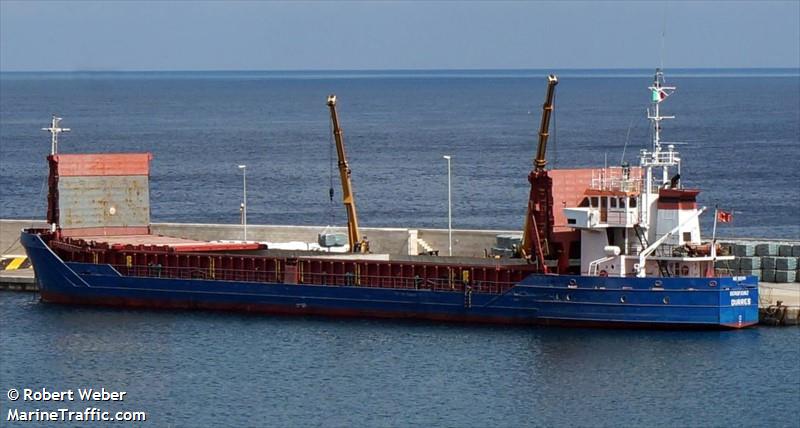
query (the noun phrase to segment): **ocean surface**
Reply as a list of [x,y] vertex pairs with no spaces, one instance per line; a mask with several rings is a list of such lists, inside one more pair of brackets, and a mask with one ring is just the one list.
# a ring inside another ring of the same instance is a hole
[[201,312],[159,312],[54,306],[37,303],[30,294],[0,292],[0,372],[2,390],[0,409],[84,409],[83,403],[9,403],[5,388],[47,388],[51,391],[89,387],[128,392],[123,403],[95,404],[104,410],[146,410],[150,426],[405,427],[637,426],[725,427],[738,426],[796,427],[800,422],[800,363],[798,359],[799,328],[763,328],[717,332],[684,332],[466,326],[428,323],[255,316]]
[[[61,153],[147,151],[153,153],[151,185],[152,221],[238,223],[243,180],[237,164],[247,164],[248,222],[262,224],[344,225],[345,221],[325,98],[333,92],[337,97],[361,225],[447,228],[447,167],[442,155],[452,155],[453,227],[465,229],[521,229],[529,188],[527,178],[536,146],[547,71],[307,72],[2,73],[0,79],[0,218],[44,218],[49,134],[42,131],[54,113],[64,118],[62,126],[73,129],[61,137]],[[800,69],[756,70],[667,70],[667,83],[679,87],[662,105],[663,113],[677,116],[663,124],[663,138],[683,153],[683,185],[701,188],[700,204],[735,211],[733,224],[718,228],[720,236],[800,239]],[[624,160],[636,165],[638,150],[650,146],[650,130],[646,115],[653,70],[561,70],[548,154],[551,166],[559,168],[617,166]],[[709,235],[714,215],[703,215],[701,224]],[[332,182],[336,193],[332,204],[327,195]]]
[[[9,388],[58,390],[89,388],[128,392],[123,403],[91,403],[105,410],[147,411],[148,426],[419,427],[636,426],[800,426],[800,328],[763,328],[718,332],[687,332],[469,326],[417,322],[257,316],[207,312],[167,312],[44,305],[30,293],[0,293],[0,415],[6,427],[7,410],[83,410],[85,403],[11,403],[5,394]],[[151,184],[152,220],[159,221],[238,223],[242,178],[236,164],[247,163],[249,219],[252,224],[344,224],[326,103],[327,94],[336,92],[362,225],[447,227],[447,166],[441,155],[453,155],[453,223],[456,228],[521,229],[546,80],[546,71],[433,72],[0,73],[0,218],[44,218],[49,134],[40,130],[55,112],[72,131],[61,138],[61,153],[148,151],[153,153]],[[720,236],[800,239],[800,71],[791,70],[667,70],[668,83],[679,87],[661,106],[677,118],[664,124],[664,140],[682,143],[684,184],[702,187],[701,203],[735,211],[733,225],[719,228]],[[650,143],[646,116],[651,70],[561,70],[549,155],[555,167],[595,167],[636,161],[636,152]],[[327,196],[332,179],[336,194],[333,206]],[[710,215],[702,223],[710,232]]]

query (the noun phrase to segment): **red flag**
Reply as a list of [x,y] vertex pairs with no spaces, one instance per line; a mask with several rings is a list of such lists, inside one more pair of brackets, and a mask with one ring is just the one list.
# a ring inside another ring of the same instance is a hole
[[732,212],[727,212],[722,210],[718,210],[717,213],[717,220],[722,223],[730,223],[732,222],[733,214]]

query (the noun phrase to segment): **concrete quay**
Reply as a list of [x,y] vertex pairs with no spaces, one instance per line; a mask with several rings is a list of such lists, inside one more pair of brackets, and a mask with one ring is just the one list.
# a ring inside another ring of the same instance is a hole
[[[361,227],[361,234],[369,239],[372,252],[378,254],[403,255],[415,255],[436,250],[440,256],[447,256],[449,251],[448,229]],[[207,241],[220,240],[243,240],[243,226],[236,224],[168,223],[151,223],[150,228],[152,234]],[[253,241],[278,242],[316,242],[318,234],[324,230],[328,232],[346,233],[346,227],[305,226],[289,225],[263,225],[247,224],[247,239]],[[452,256],[459,257],[481,257],[496,244],[496,235],[522,234],[520,230],[479,230],[453,229]],[[48,227],[42,220],[0,220],[0,254],[23,254],[24,251],[18,242],[20,229],[32,227]],[[800,242],[795,241],[760,239],[738,239],[730,240],[720,237],[720,242],[734,244],[746,242],[754,248],[760,243],[770,243],[777,247],[778,243],[792,244],[800,246]]]
[[0,271],[0,290],[17,291],[37,291],[38,289],[33,269],[19,269],[21,270],[7,271]]
[[[416,255],[431,250],[438,251],[441,256],[448,255],[448,230],[444,229],[385,228],[361,227],[361,234],[369,239],[372,252],[376,253],[398,255]],[[150,227],[153,234],[206,241],[219,240],[243,240],[243,226],[235,224],[152,223]],[[247,239],[253,241],[282,242],[316,242],[318,234],[327,228],[322,226],[265,225],[247,225]],[[519,234],[519,231],[473,230],[453,229],[453,256],[466,257],[484,257],[484,251],[495,245],[496,234]],[[0,250],[4,254],[25,254],[18,241],[20,230],[24,228],[37,227],[48,227],[42,220],[0,220]],[[326,231],[346,233],[346,227],[329,227]]]
[[777,283],[759,282],[759,319],[761,324],[770,325],[800,325],[800,282],[788,283]]

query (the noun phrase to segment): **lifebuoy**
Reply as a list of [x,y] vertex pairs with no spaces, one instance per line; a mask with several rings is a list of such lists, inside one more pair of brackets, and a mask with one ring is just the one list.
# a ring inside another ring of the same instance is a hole
[[599,276],[602,277],[606,277],[608,276],[608,272],[606,270],[602,270],[599,272]]

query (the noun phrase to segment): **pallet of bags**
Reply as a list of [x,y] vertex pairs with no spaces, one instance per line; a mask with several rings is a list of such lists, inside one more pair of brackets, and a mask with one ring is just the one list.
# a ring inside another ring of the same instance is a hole
[[775,270],[775,282],[780,283],[786,283],[793,282],[797,279],[795,270]]
[[751,243],[740,243],[738,244],[734,244],[733,248],[735,256],[740,257],[750,257],[755,256],[755,245]]
[[796,270],[798,266],[796,258],[792,257],[775,257],[775,270],[781,270],[792,271]]
[[739,261],[738,266],[741,270],[742,269],[748,270],[761,269],[762,265],[760,257],[743,257],[737,260]]
[[715,261],[715,268],[720,269],[726,269],[736,273],[739,267],[739,260],[741,260],[737,258],[732,260],[719,260]]
[[779,245],[776,243],[762,243],[755,246],[755,255],[760,256],[777,256],[778,254]]

